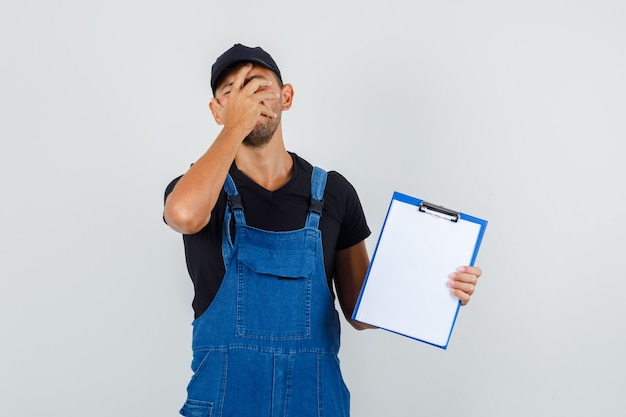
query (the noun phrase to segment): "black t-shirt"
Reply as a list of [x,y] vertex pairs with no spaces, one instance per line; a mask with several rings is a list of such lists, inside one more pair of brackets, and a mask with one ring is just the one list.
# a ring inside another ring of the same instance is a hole
[[[234,163],[229,171],[241,195],[246,221],[249,226],[271,231],[281,231],[294,230],[304,227],[310,204],[312,165],[292,152],[294,163],[293,175],[287,184],[275,191],[268,191],[254,182],[239,171]],[[354,245],[368,237],[370,233],[358,196],[354,188],[342,175],[335,171],[329,171],[324,196],[324,205],[319,227],[321,231],[326,274],[331,292],[334,275],[336,252]],[[225,271],[221,249],[222,239],[221,233],[226,202],[226,194],[223,190],[212,212],[210,222],[199,232],[189,235],[183,234],[187,268],[194,285],[195,294],[193,302],[194,316],[199,317],[208,307],[214,298],[221,284]],[[181,177],[177,177],[167,187],[165,193],[166,199]]]

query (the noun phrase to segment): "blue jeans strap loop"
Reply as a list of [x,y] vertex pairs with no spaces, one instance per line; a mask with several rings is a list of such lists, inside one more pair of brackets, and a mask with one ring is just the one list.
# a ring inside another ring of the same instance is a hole
[[311,181],[311,202],[306,223],[306,227],[313,228],[318,228],[321,214],[322,214],[324,189],[326,185],[327,175],[326,171],[318,167],[314,167],[313,169]]

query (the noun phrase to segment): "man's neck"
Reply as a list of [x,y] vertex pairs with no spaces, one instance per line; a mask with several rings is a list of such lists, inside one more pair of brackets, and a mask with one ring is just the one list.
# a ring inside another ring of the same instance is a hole
[[261,147],[249,147],[245,145],[241,146],[236,156],[235,161],[237,168],[253,181],[262,187],[270,191],[274,191],[285,185],[291,178],[293,174],[293,160],[291,156],[287,151],[281,136],[277,135],[271,139],[269,143]]

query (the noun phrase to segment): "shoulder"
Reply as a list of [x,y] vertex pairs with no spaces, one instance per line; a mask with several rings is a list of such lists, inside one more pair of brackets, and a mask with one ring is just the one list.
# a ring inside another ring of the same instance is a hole
[[312,174],[313,169],[313,165],[306,160],[295,153],[294,152],[290,152],[293,159],[295,172],[298,175],[304,175],[310,177]]
[[352,193],[356,193],[356,191],[352,184],[349,182],[347,178],[340,173],[336,171],[328,171],[327,182],[327,186],[334,190],[337,190]]
[[[342,174],[335,170],[326,170],[327,174],[326,186],[324,193],[325,210],[327,211],[327,215],[336,219],[341,223],[357,218],[364,222],[364,216],[359,197],[357,191],[348,179]],[[302,183],[306,181],[310,183],[313,169],[313,165],[293,153],[297,172],[299,171]]]
[[324,198],[328,205],[333,208],[337,215],[341,218],[356,216],[362,216],[362,209],[359,197],[357,192],[353,185],[340,173],[336,171],[328,171],[327,181]]

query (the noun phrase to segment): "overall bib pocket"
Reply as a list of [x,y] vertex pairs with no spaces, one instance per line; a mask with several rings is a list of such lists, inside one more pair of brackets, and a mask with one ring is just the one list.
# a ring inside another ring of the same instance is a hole
[[312,244],[309,233],[296,233],[285,236],[292,240],[296,239],[297,247],[292,245],[277,244],[270,248],[261,249],[257,246],[243,244],[238,247],[237,262],[238,273],[237,296],[237,312],[236,333],[238,337],[268,340],[291,340],[306,339],[310,337],[310,324],[312,277],[315,270],[316,245]]

